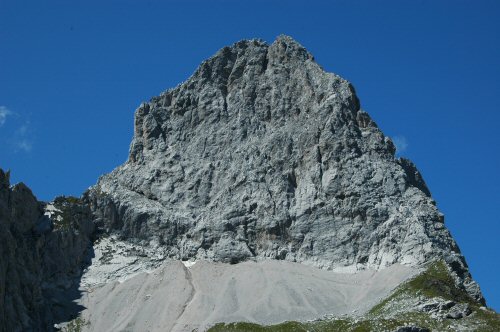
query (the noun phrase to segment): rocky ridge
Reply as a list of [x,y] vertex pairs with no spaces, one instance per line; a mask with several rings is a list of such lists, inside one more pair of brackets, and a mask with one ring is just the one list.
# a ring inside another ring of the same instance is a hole
[[362,110],[352,85],[337,75],[325,72],[306,49],[288,36],[280,36],[271,46],[260,40],[244,40],[222,49],[203,63],[187,81],[142,104],[135,113],[135,128],[128,161],[102,178],[84,197],[100,227],[128,241],[154,248],[164,256],[182,260],[197,259],[234,263],[249,259],[276,259],[303,263],[342,272],[382,268],[397,263],[416,266],[441,258],[448,263],[459,285],[478,301],[484,301],[478,286],[471,278],[463,256],[444,224],[444,216],[438,210],[420,173],[410,160],[395,157],[395,148],[390,138],[384,135],[366,112]]
[[90,210],[76,200],[60,197],[52,204],[47,204],[37,201],[29,188],[22,183],[10,187],[9,174],[0,169],[0,331],[50,331],[56,321],[65,321],[74,317],[81,309],[71,301],[81,296],[78,289],[83,265],[89,260],[88,254],[91,248],[91,237],[94,231]]

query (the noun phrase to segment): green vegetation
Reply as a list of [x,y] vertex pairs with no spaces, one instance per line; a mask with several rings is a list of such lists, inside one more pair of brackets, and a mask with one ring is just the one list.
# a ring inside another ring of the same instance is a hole
[[[285,331],[334,332],[341,331],[352,332],[393,331],[400,326],[411,325],[427,328],[432,331],[457,331],[459,326],[462,330],[483,332],[492,331],[500,331],[500,315],[481,306],[476,302],[463,290],[457,287],[444,262],[438,261],[433,263],[422,273],[398,287],[391,295],[372,308],[363,318],[356,318],[330,319],[311,322],[290,322],[269,326],[262,326],[257,324],[245,323],[218,324],[209,329],[210,332],[280,332]],[[468,316],[459,320],[433,318],[429,313],[417,311],[412,302],[419,298],[430,300],[436,298],[457,302],[468,303],[473,312]],[[400,310],[406,305],[406,309]]]
[[440,320],[434,319],[425,313],[413,312],[397,315],[397,318],[390,319],[380,318],[366,318],[357,320],[352,318],[338,319],[302,323],[296,322],[288,322],[276,325],[266,326],[262,326],[257,324],[245,323],[218,324],[209,329],[210,332],[284,332],[288,331],[295,332],[337,332],[341,331],[350,332],[382,332],[393,331],[402,326],[411,325],[427,328],[431,331],[453,332],[457,330],[456,326],[459,325],[465,330],[470,331],[485,332],[500,331],[500,315],[492,312],[480,310],[465,318],[460,322],[448,319]]
[[412,279],[401,288],[414,293],[415,294],[419,293],[429,298],[436,297],[440,297],[457,302],[466,302],[472,304],[477,304],[464,290],[458,288],[450,274],[446,265],[443,261],[437,261],[429,266],[428,269],[416,277]]
[[66,204],[68,203],[73,204],[81,204],[81,200],[78,198],[74,196],[66,196],[62,195],[64,196],[59,196],[54,199],[54,203],[57,205]]
[[53,204],[61,212],[56,212],[52,219],[54,223],[54,228],[57,230],[69,230],[78,227],[78,222],[79,218],[82,213],[82,203],[80,199],[76,197],[72,196],[60,196],[55,198]]
[[354,332],[389,331],[395,330],[398,327],[405,325],[405,321],[390,319],[364,320],[346,319],[335,319],[333,320],[329,320],[303,323],[293,322],[288,322],[276,325],[269,326],[265,326],[249,323],[218,324],[209,329],[209,332],[267,332],[325,332],[337,332],[341,331]]
[[488,310],[482,310],[480,309],[475,312],[477,323],[478,321],[478,327],[475,331],[481,332],[500,331],[500,315],[492,311]]
[[400,286],[388,297],[370,310],[370,315],[380,315],[386,313],[388,304],[397,300],[406,297],[413,298],[420,295],[429,298],[439,297],[448,300],[452,300],[456,302],[464,302],[473,305],[478,305],[464,290],[457,288],[454,281],[449,272],[444,261],[438,261],[433,263],[422,273]]
[[[372,308],[367,316],[372,319],[378,319],[391,315],[400,321],[409,322],[415,322],[419,326],[428,328],[432,331],[456,331],[454,327],[458,324],[470,331],[500,331],[500,315],[484,308],[468,295],[466,291],[457,287],[446,265],[443,261],[438,261],[431,264],[424,272],[413,278],[399,287],[387,298]],[[428,300],[436,298],[469,304],[473,312],[472,314],[459,320],[446,319],[438,320],[433,318],[427,313],[415,311],[409,311],[402,313],[396,313],[394,308],[408,300],[417,298],[422,297]]]
[[211,332],[233,331],[244,332],[289,332],[300,332],[307,331],[304,324],[297,322],[288,322],[276,325],[270,326],[262,326],[257,324],[243,322],[239,323],[218,324],[208,330]]
[[81,332],[84,326],[89,325],[90,323],[85,321],[85,320],[80,317],[77,317],[77,318],[68,323],[62,330],[62,331],[67,332]]

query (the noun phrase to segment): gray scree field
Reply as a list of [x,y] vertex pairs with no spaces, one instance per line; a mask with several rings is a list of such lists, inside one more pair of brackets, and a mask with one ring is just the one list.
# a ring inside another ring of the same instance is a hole
[[364,314],[379,301],[388,296],[390,292],[403,281],[415,273],[414,269],[396,264],[379,271],[364,271],[354,274],[343,274],[285,261],[267,260],[258,262],[244,262],[234,265],[202,261],[187,267],[178,261],[171,261],[148,273],[144,272],[122,282],[116,281],[108,283],[103,287],[89,289],[81,302],[87,309],[82,312],[82,321],[85,322],[84,331],[100,332],[105,331],[192,331],[196,329],[203,331],[218,322],[238,322],[243,321],[264,324],[274,324],[292,320],[311,320],[327,316],[358,315]]

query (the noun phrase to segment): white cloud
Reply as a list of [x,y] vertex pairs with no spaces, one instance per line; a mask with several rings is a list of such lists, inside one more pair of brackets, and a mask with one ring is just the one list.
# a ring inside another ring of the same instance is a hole
[[20,151],[28,153],[33,149],[33,134],[31,125],[29,119],[27,119],[20,114],[12,111],[5,106],[0,105],[0,127],[4,126],[8,119],[10,119],[9,126],[0,132],[2,135],[1,140],[4,140],[9,143],[12,149],[16,152]]
[[27,121],[19,127],[16,131],[14,135],[14,143],[15,147],[18,151],[29,152],[32,150],[33,146],[32,136],[31,133],[30,123],[31,122]]
[[4,106],[0,106],[0,127],[4,125],[6,121],[8,116],[12,114],[12,112]]
[[406,151],[408,147],[408,143],[405,137],[403,136],[395,136],[393,137],[392,138],[393,142],[396,148],[396,153],[401,153]]

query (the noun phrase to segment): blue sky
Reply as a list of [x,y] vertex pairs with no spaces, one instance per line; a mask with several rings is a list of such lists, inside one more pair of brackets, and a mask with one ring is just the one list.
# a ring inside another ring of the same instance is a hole
[[473,275],[479,282],[490,306],[500,311],[500,259],[500,220],[498,211],[500,207],[500,83],[500,2],[496,1],[201,1],[42,1],[0,0],[0,168],[12,169],[12,180],[27,182],[39,199],[48,200],[59,194],[79,195],[99,177],[126,160],[133,129],[133,112],[140,103],[185,80],[201,62],[222,47],[242,39],[258,37],[271,42],[281,33],[290,35],[303,44],[326,70],[334,72],[354,83],[363,107],[374,119],[384,132],[398,142],[400,154],[413,160],[420,169],[440,209],[446,214],[446,223],[466,257]]

